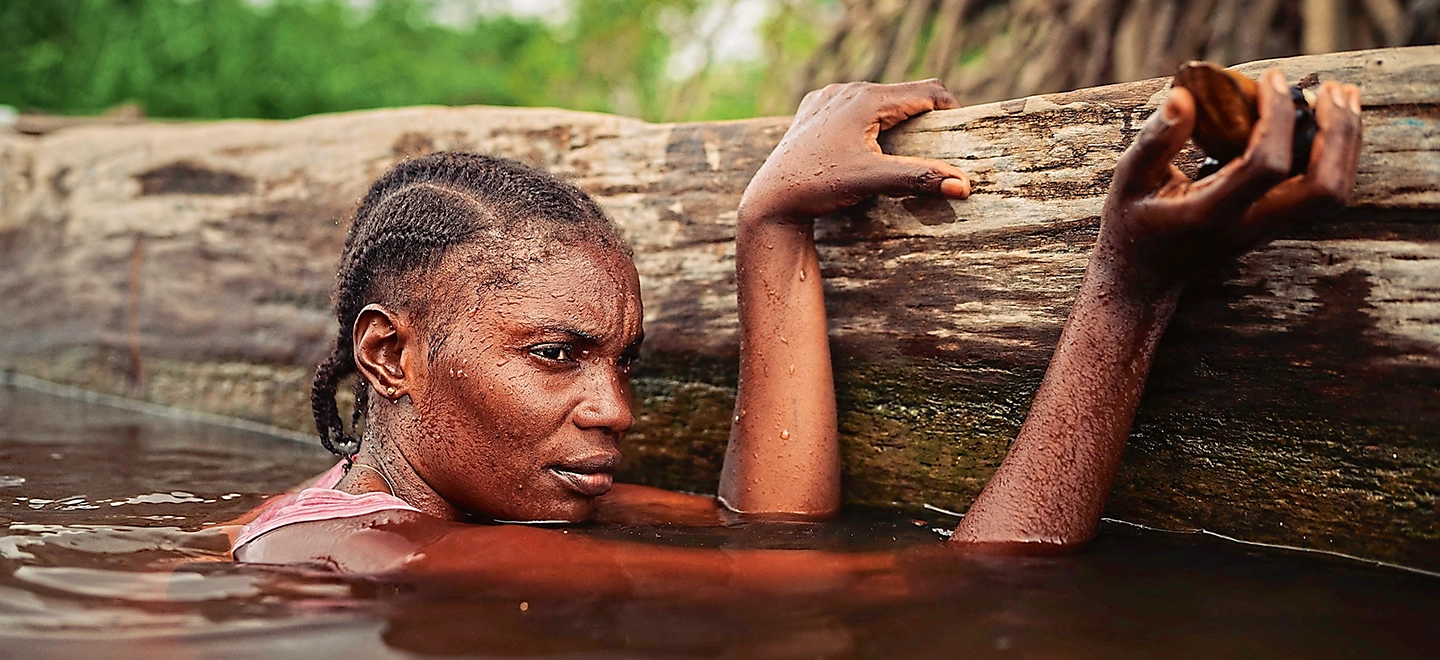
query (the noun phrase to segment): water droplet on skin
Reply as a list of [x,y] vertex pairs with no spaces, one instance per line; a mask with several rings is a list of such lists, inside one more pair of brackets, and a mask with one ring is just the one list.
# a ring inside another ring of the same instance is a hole
[[788,440],[790,437],[790,432],[787,430],[782,430],[781,435],[781,439],[784,440]]
[[802,268],[800,271],[799,276],[800,281],[805,281],[806,279],[806,273],[805,269]]
[[791,364],[788,369],[789,369],[789,374],[793,375],[795,371],[795,365]]

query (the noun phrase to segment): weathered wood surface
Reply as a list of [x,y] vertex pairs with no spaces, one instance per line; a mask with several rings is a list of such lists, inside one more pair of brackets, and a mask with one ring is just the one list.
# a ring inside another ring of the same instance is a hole
[[[160,402],[305,428],[308,375],[334,336],[328,296],[348,214],[369,181],[400,159],[440,148],[504,154],[573,178],[617,217],[635,247],[646,309],[647,349],[637,380],[638,422],[628,441],[625,474],[633,480],[700,490],[714,488],[733,398],[736,344],[733,251],[734,209],[743,187],[788,124],[786,118],[662,126],[590,113],[490,108],[411,108],[314,117],[294,121],[72,128],[42,137],[0,136],[0,368]],[[1440,469],[1440,48],[1423,46],[1276,61],[1292,80],[1338,79],[1364,87],[1366,140],[1355,206],[1302,229],[1191,287],[1162,346],[1109,512],[1116,517],[1172,529],[1206,528],[1239,536],[1440,567],[1440,523],[1435,512]],[[984,484],[1022,420],[1081,278],[1114,161],[1164,94],[1167,80],[1153,80],[933,113],[883,136],[892,152],[948,158],[973,174],[977,194],[963,202],[890,198],[819,225],[842,413],[848,498],[853,503],[964,508]]]

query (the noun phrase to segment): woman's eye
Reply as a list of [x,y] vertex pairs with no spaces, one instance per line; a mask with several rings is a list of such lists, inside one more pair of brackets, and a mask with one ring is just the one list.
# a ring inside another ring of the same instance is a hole
[[545,344],[530,348],[530,353],[535,356],[549,361],[564,362],[574,361],[574,348],[566,344]]

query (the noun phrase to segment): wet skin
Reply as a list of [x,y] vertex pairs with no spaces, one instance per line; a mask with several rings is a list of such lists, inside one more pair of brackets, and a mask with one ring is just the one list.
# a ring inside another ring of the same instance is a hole
[[[453,315],[438,347],[405,316],[371,304],[357,318],[355,346],[360,372],[390,398],[372,407],[372,429],[356,461],[382,470],[399,496],[431,515],[448,520],[581,521],[590,517],[597,497],[610,492],[622,435],[631,425],[629,372],[640,348],[642,314],[637,273],[628,257],[588,246],[552,247],[541,265],[531,265],[516,287],[487,292],[466,291],[464,283],[478,280],[462,247],[442,262],[438,279],[455,283],[445,301],[465,311]],[[375,489],[378,474],[353,469],[338,486],[351,493]]]
[[[748,187],[738,213],[737,266],[742,344],[736,412],[717,499],[620,484],[603,494],[621,436],[631,423],[628,371],[641,334],[638,280],[629,258],[589,247],[560,248],[526,273],[517,288],[476,293],[461,250],[444,260],[437,280],[447,303],[466,310],[437,350],[408,316],[373,305],[360,315],[354,331],[358,370],[373,388],[368,430],[358,460],[386,474],[352,469],[338,487],[352,493],[389,490],[426,513],[394,512],[285,526],[238,550],[241,561],[321,564],[347,572],[447,576],[545,589],[692,595],[799,588],[845,588],[881,595],[905,590],[893,571],[916,554],[837,554],[814,551],[705,551],[601,541],[558,530],[470,522],[603,519],[624,522],[717,523],[728,517],[818,519],[839,510],[839,450],[822,292],[813,237],[813,219],[876,194],[970,194],[968,179],[946,162],[883,155],[874,141],[878,132],[920,112],[955,107],[954,98],[935,80],[898,85],[838,84],[807,95],[792,126]],[[1075,547],[1093,536],[1120,458],[1154,349],[1185,283],[1321,209],[1346,203],[1353,185],[1360,140],[1358,89],[1325,83],[1315,106],[1319,131],[1307,175],[1289,178],[1292,113],[1282,77],[1271,71],[1261,80],[1260,117],[1246,153],[1200,183],[1192,182],[1170,163],[1189,137],[1195,121],[1194,102],[1183,89],[1175,90],[1119,162],[1086,278],[1028,418],[1010,452],[946,546],[953,550],[1048,552]]]

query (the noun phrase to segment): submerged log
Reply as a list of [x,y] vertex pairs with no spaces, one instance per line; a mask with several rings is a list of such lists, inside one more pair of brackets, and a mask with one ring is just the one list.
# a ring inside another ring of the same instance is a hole
[[[734,395],[737,342],[733,269],[735,207],[743,188],[788,124],[787,118],[669,125],[577,112],[491,108],[409,108],[313,117],[299,120],[72,128],[40,137],[0,136],[0,368],[56,381],[300,429],[308,427],[308,376],[334,340],[329,294],[349,212],[370,181],[400,159],[440,149],[464,149],[510,156],[571,178],[597,198],[625,229],[635,249],[646,309],[647,348],[636,380],[637,424],[627,441],[624,478],[702,492],[714,489]],[[1440,568],[1440,425],[1440,47],[1419,47],[1296,58],[1239,67],[1252,75],[1272,65],[1306,86],[1331,78],[1363,86],[1365,142],[1355,203],[1191,285],[1161,349],[1109,510],[1111,516],[1163,528],[1203,528],[1238,536]],[[836,364],[849,503],[965,509],[990,476],[1022,421],[1081,279],[1115,160],[1163,97],[1169,80],[1157,79],[933,113],[883,135],[887,151],[949,159],[974,175],[976,194],[968,200],[884,199],[818,224]]]

